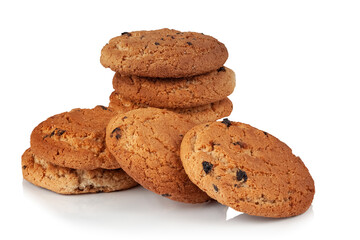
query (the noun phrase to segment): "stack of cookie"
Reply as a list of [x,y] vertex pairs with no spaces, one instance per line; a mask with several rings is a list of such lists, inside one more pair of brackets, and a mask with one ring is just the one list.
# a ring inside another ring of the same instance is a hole
[[126,112],[133,109],[151,107],[164,108],[182,115],[196,123],[209,122],[230,115],[232,108],[232,102],[226,97],[232,93],[235,87],[235,75],[232,70],[223,66],[228,56],[227,48],[215,38],[200,33],[188,32],[182,32],[166,29],[151,31],[124,32],[121,36],[113,38],[102,50],[100,59],[103,66],[108,67],[116,72],[112,82],[115,90],[111,95],[109,107],[120,112]]
[[38,186],[63,194],[77,194],[101,192],[108,192],[127,189],[137,185],[139,185],[122,170],[117,162],[105,146],[105,129],[110,119],[116,115],[112,110],[102,106],[98,106],[92,109],[74,109],[69,112],[65,112],[51,117],[39,124],[32,132],[30,143],[31,147],[25,151],[22,157],[22,164],[23,178]]
[[306,211],[311,204],[315,191],[313,179],[301,159],[293,154],[288,146],[268,133],[242,123],[232,122],[225,118],[222,122],[214,122],[218,119],[231,115],[232,103],[227,97],[233,92],[235,85],[235,73],[230,69],[223,66],[228,56],[225,46],[214,38],[200,33],[162,29],[154,31],[125,32],[121,36],[113,38],[101,51],[101,64],[115,71],[113,82],[114,91],[111,95],[109,107],[97,106],[92,109],[76,109],[53,116],[39,124],[31,134],[30,148],[26,150],[22,157],[22,169],[24,178],[35,185],[63,194],[74,194],[117,191],[130,188],[139,184],[155,193],[173,200],[189,203],[201,203],[212,199],[238,210],[252,215],[278,218],[298,215]]

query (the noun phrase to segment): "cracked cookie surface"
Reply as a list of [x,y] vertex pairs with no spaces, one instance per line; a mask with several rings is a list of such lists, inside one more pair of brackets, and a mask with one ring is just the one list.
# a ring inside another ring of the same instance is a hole
[[191,32],[181,32],[176,30],[166,29],[158,29],[160,30],[125,32],[119,36],[111,39],[102,49],[101,54],[100,61],[103,66],[111,69],[124,75],[133,75],[145,77],[178,78],[203,74],[218,69],[224,64],[228,57],[226,46],[214,38],[210,36],[199,33]]
[[168,108],[186,108],[198,106],[222,100],[231,94],[235,87],[235,73],[230,69],[222,66],[221,70],[216,70],[202,75],[185,78],[172,79],[150,78],[146,78],[135,76],[123,76],[116,72],[113,78],[113,86],[116,92],[121,92],[124,97],[135,102],[146,104],[153,107]]
[[116,160],[111,154],[106,147],[105,140],[106,127],[109,121],[116,114],[113,110],[102,106],[98,106],[92,109],[74,109],[70,111],[55,115],[40,123],[33,131],[31,135],[31,148],[35,155],[50,162],[59,166],[78,169],[89,170],[100,168],[109,169],[115,169],[120,167]]
[[234,122],[225,119],[221,122],[216,122],[198,125],[186,133],[181,145],[181,159],[185,170],[189,177],[197,186],[219,202],[242,212],[252,215],[277,218],[288,217],[298,215],[304,212],[310,207],[315,191],[314,182],[308,170],[300,158],[294,155],[287,145],[268,133],[242,123]]
[[25,179],[35,185],[62,194],[83,194],[88,193],[109,192],[123,190],[139,185],[121,169],[114,169],[110,170],[106,169],[82,170],[75,169],[57,166],[34,155],[29,147],[22,156],[22,171],[24,179]]
[[144,187],[158,194],[173,200],[190,203],[199,203],[204,202],[210,199],[207,195],[190,181],[184,170],[179,156],[180,144],[184,134],[195,124],[168,110],[152,108],[145,108],[133,110],[123,114],[120,114],[111,119],[107,128],[106,143],[111,152],[119,162],[121,168],[130,175],[133,179]]
[[[180,108],[166,109],[182,115],[186,119],[198,124],[207,122],[216,121],[216,120],[230,115],[233,109],[233,105],[230,99],[226,98],[225,99],[215,102],[196,107],[188,108]],[[114,91],[110,96],[110,100],[109,107],[115,111],[123,113],[136,109],[149,107],[149,105],[134,102],[125,98],[118,92]]]

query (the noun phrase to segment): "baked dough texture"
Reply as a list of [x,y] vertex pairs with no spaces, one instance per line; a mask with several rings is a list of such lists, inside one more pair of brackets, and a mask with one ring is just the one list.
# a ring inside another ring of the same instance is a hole
[[106,143],[109,149],[118,161],[122,169],[130,175],[133,179],[144,187],[156,193],[173,200],[189,203],[200,203],[211,199],[190,181],[183,168],[179,154],[181,140],[185,133],[195,124],[168,110],[153,108],[143,108],[130,111],[126,113],[118,115],[111,119],[107,128]]
[[112,70],[128,76],[133,75],[145,77],[178,78],[203,74],[218,69],[224,64],[228,57],[226,46],[214,38],[210,36],[199,33],[191,32],[182,32],[165,28],[151,31],[144,31],[124,32],[120,36],[112,38],[103,48],[101,52],[100,62],[103,66]]
[[[231,113],[233,108],[233,104],[229,98],[224,98],[222,100],[207,104],[195,107],[189,108],[178,108],[166,109],[182,115],[186,119],[198,124],[208,122],[215,121],[221,118],[229,116]],[[144,104],[138,103],[130,100],[123,97],[121,93],[114,91],[110,96],[109,108],[111,108],[115,111],[119,113],[125,113],[132,110],[142,108],[146,108],[151,106]]]
[[186,78],[172,79],[150,78],[146,78],[135,76],[125,76],[115,73],[113,80],[113,86],[116,92],[121,92],[121,94],[126,98],[135,102],[146,104],[153,107],[166,108],[186,108],[199,106],[222,100],[231,94],[235,87],[235,74],[231,69],[224,67],[220,68],[220,69],[201,75]]
[[181,145],[181,159],[185,170],[192,182],[214,199],[223,204],[245,213],[252,215],[276,218],[290,217],[303,213],[310,207],[315,191],[314,182],[308,170],[300,158],[294,155],[288,146],[270,134],[243,123],[233,122],[225,119],[221,122],[216,122],[198,125],[186,133]]
[[26,150],[22,156],[22,171],[24,179],[37,186],[42,187],[57,193],[64,194],[83,194],[88,193],[109,192],[123,190],[139,185],[121,169],[115,169],[111,170],[105,169],[83,170],[61,167],[46,161],[34,155],[30,148]]
[[116,114],[113,110],[102,106],[98,106],[92,109],[74,109],[69,112],[60,113],[49,118],[38,125],[33,131],[31,135],[31,149],[37,157],[44,159],[58,166],[77,169],[90,170],[99,168],[110,169],[121,168],[115,159],[108,150],[105,143],[105,133],[106,127],[109,121]]

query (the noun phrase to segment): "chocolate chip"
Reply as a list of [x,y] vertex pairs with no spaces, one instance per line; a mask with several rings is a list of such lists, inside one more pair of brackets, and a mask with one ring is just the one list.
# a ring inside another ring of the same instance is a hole
[[173,36],[170,37],[173,39],[175,39],[175,37]]
[[25,165],[23,165],[22,168],[24,170],[28,167]]
[[203,161],[202,164],[204,172],[207,174],[212,170],[213,166],[214,165],[206,161]]
[[50,137],[54,136],[55,132],[55,130],[52,132],[51,133],[49,136]]
[[67,131],[65,130],[58,129],[56,133],[57,136],[60,136],[62,135]]
[[187,43],[189,46],[193,44],[191,42],[187,42]]
[[205,127],[209,127],[209,124],[206,124]]
[[231,125],[231,122],[228,118],[224,118],[222,122],[220,122],[224,124],[228,127],[232,126]]
[[181,134],[178,136],[182,137],[185,135]]
[[44,136],[43,139],[43,140],[48,137],[50,136],[48,134]]
[[264,131],[263,132],[267,137],[268,135],[268,133]]
[[164,38],[162,38],[160,39],[164,41]]
[[114,135],[114,133],[116,138],[118,141],[121,137],[121,129],[118,127],[116,128],[111,132],[110,137],[113,137]]
[[123,120],[127,119],[127,116],[125,116],[121,119]]
[[104,110],[108,110],[108,108],[104,106],[100,105],[97,105]]
[[158,42],[153,43],[156,45],[160,45],[160,43]]
[[239,169],[236,173],[236,177],[237,181],[242,181],[243,179],[243,182],[246,182],[248,178],[246,172]]
[[219,67],[221,68],[217,69],[217,72],[223,71],[224,73],[226,71],[225,67]]
[[211,147],[211,151],[214,151],[214,146],[219,146],[220,144],[212,142],[210,142]]
[[162,194],[163,197],[170,197],[172,195],[167,193],[166,194]]
[[218,187],[217,186],[213,184],[213,189],[214,187],[215,192],[218,192]]
[[123,35],[131,36],[131,33],[127,32],[123,32],[123,33],[120,34]]
[[239,148],[246,148],[247,145],[245,143],[241,142],[237,141],[239,142],[234,142],[233,145],[237,145],[241,147]]

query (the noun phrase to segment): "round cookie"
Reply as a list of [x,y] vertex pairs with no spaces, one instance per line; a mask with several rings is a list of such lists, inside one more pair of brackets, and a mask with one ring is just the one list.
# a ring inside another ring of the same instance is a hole
[[[189,120],[197,124],[214,121],[216,120],[230,115],[233,109],[233,105],[230,99],[226,98],[225,99],[212,103],[206,104],[201,106],[189,108],[181,108],[167,109],[169,110],[182,115],[184,118]],[[113,109],[118,112],[124,113],[128,111],[140,108],[145,108],[149,107],[148,105],[134,102],[130,100],[128,100],[121,96],[121,94],[115,91],[110,95],[110,100],[109,107]]]
[[183,168],[179,154],[181,141],[183,136],[194,124],[184,119],[179,115],[167,110],[152,108],[141,108],[118,115],[111,120],[107,128],[106,143],[111,152],[119,162],[122,169],[132,177],[137,182],[147,189],[170,199],[182,202],[191,203],[200,203],[211,199],[190,181]]
[[186,133],[181,145],[181,159],[185,170],[191,180],[211,197],[223,204],[251,215],[278,218],[294,216],[305,212],[311,204],[315,191],[314,182],[308,170],[300,158],[292,154],[292,150],[285,144],[268,133],[242,123],[234,122],[224,119],[223,121],[203,124],[196,126]]
[[111,154],[106,147],[105,140],[106,127],[109,121],[116,114],[113,110],[102,106],[98,106],[92,109],[74,109],[69,112],[65,112],[51,117],[39,124],[33,131],[31,135],[31,149],[36,156],[42,159],[46,159],[50,162],[59,166],[77,169],[90,170],[99,168],[110,169],[115,169],[120,167],[116,160]]
[[128,189],[137,185],[139,185],[121,169],[108,170],[106,169],[84,170],[79,170],[57,166],[42,159],[34,155],[29,147],[22,156],[22,171],[24,179],[36,185],[61,194],[82,194],[86,193],[109,192]]
[[149,106],[161,108],[188,108],[203,105],[222,100],[231,94],[235,87],[235,74],[230,68],[222,67],[217,70],[202,75],[185,78],[173,79],[150,78],[146,78],[135,76],[125,76],[115,73],[113,80],[113,86],[116,92],[121,92],[123,97],[132,101],[149,105]]
[[214,38],[210,36],[199,33],[191,32],[181,32],[176,30],[164,29],[158,29],[160,30],[146,31],[124,32],[119,36],[111,39],[102,49],[100,61],[103,66],[111,69],[124,75],[133,75],[145,77],[177,78],[203,74],[218,69],[224,64],[228,57],[226,46]]

